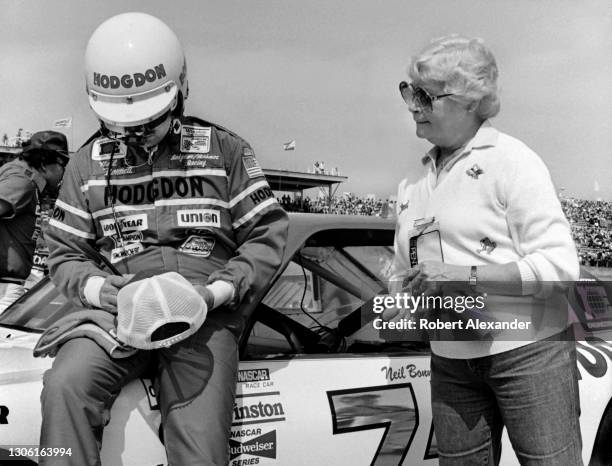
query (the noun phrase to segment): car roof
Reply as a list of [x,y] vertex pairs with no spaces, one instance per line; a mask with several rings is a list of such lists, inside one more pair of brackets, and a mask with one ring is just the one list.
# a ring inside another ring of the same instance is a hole
[[289,242],[302,242],[309,236],[319,231],[330,229],[376,229],[387,230],[395,228],[395,220],[391,218],[385,218],[374,216],[346,215],[332,214],[301,213],[290,212],[288,214],[290,222],[289,231]]
[[395,226],[395,220],[390,218],[384,218],[373,216],[347,215],[331,214],[302,213],[289,212],[289,229],[287,243],[282,266],[283,268],[295,253],[305,242],[308,238],[317,233],[327,230],[394,230]]

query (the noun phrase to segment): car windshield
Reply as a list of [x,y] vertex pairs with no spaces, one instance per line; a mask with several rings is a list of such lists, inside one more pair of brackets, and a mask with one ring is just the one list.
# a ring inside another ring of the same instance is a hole
[[76,306],[58,291],[48,277],[45,277],[34,286],[31,291],[10,306],[0,317],[0,325],[31,330],[43,331],[60,317],[78,309]]

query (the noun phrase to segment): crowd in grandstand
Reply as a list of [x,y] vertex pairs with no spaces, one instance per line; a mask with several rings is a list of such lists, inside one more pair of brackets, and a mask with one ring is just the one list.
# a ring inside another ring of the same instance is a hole
[[350,193],[341,196],[332,196],[331,201],[328,202],[327,197],[323,198],[320,197],[313,199],[307,196],[303,198],[299,197],[292,198],[288,195],[284,195],[278,199],[279,203],[288,211],[297,212],[348,215],[376,216],[385,217],[389,215],[389,201],[370,197],[363,198]]
[[[570,223],[573,235],[582,265],[605,267],[612,267],[612,202],[604,201],[593,201],[564,197],[561,201],[563,209]],[[393,204],[387,200],[361,197],[354,194],[346,194],[342,196],[333,196],[329,204],[326,197],[320,197],[313,199],[307,196],[303,198],[290,196],[286,194],[277,199],[287,211],[317,213],[325,213],[345,215],[366,215],[384,217],[393,215]]]
[[606,201],[593,201],[571,198],[564,198],[561,202],[564,211],[571,225],[573,235],[582,265],[605,267],[612,267],[612,202]]

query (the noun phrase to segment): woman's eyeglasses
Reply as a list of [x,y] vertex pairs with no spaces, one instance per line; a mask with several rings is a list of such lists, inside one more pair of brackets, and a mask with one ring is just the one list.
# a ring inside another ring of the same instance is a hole
[[414,104],[421,109],[427,111],[431,111],[432,109],[433,102],[441,98],[454,95],[455,94],[450,93],[438,95],[431,95],[424,88],[415,86],[411,82],[410,84],[403,80],[399,85],[399,89],[402,97],[407,105]]

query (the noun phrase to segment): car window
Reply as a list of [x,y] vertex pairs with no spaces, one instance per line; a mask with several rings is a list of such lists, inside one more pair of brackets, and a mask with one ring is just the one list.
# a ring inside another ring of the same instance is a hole
[[[295,332],[303,334],[302,326],[311,331],[311,336],[320,340],[313,344],[314,349],[328,353],[333,346],[348,343],[335,341],[333,335],[343,319],[349,318],[359,311],[363,304],[377,294],[386,292],[385,284],[393,254],[391,245],[353,245],[344,247],[340,244],[336,245],[309,246],[303,247],[295,256],[262,301],[268,313],[277,313],[278,319],[265,319],[265,323],[257,319],[249,336],[246,350],[249,357],[264,357],[285,356],[295,353],[297,343],[291,339],[291,323],[293,323]],[[281,331],[274,324],[282,321]]]
[[48,278],[44,278],[34,286],[30,292],[7,308],[0,317],[0,325],[4,325],[27,329],[43,331],[62,316],[74,311],[78,308],[58,291],[53,284]]

